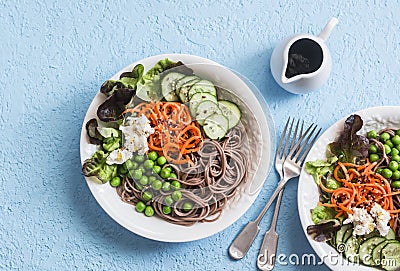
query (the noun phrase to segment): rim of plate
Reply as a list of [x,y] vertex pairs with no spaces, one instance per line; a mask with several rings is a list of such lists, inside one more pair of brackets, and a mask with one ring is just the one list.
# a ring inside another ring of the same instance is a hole
[[[311,246],[317,254],[331,270],[337,271],[342,270],[347,270],[351,266],[351,270],[360,271],[375,271],[381,269],[351,263],[341,256],[334,248],[323,242],[317,242],[310,238],[306,231],[307,226],[313,224],[311,219],[310,210],[307,206],[308,204],[312,204],[313,208],[317,205],[318,190],[312,176],[305,172],[304,167],[303,166],[298,185],[298,210],[303,230],[306,237]],[[325,131],[317,140],[307,156],[305,162],[325,158],[325,152],[327,144],[333,141],[338,135],[338,131],[342,130],[345,120],[351,115],[356,114],[360,115],[364,122],[362,132],[368,125],[379,127],[383,122],[388,123],[396,123],[400,126],[400,106],[378,106],[367,108],[348,114],[336,122],[328,128]],[[371,118],[372,120],[372,124],[367,124],[365,120]],[[315,203],[310,201],[315,199]],[[333,255],[330,260],[329,257],[330,255]],[[320,152],[322,147],[323,153]],[[395,117],[396,113],[399,117]],[[387,119],[391,116],[391,120]]]
[[[215,65],[221,68],[239,83],[243,84],[243,88],[247,91],[250,98],[245,98],[252,100],[255,104],[251,104],[254,113],[263,113],[254,116],[258,122],[261,120],[262,130],[263,149],[261,156],[267,163],[266,167],[258,167],[251,181],[259,180],[258,189],[252,193],[239,193],[233,198],[228,201],[228,208],[224,210],[220,218],[213,222],[201,223],[197,223],[191,227],[177,225],[167,222],[157,217],[146,218],[145,220],[141,219],[143,214],[140,214],[135,211],[133,206],[122,202],[113,188],[109,185],[102,185],[95,182],[89,178],[85,177],[88,187],[98,203],[107,214],[120,225],[132,232],[141,236],[154,240],[166,242],[185,242],[199,240],[213,235],[227,228],[240,218],[250,207],[258,196],[265,181],[271,169],[275,147],[275,128],[269,108],[266,102],[257,88],[246,78],[228,68],[223,66],[216,62],[202,57],[186,54],[161,54],[138,60],[117,72],[111,79],[118,77],[123,72],[132,69],[135,65],[140,63],[145,65],[146,70],[160,60],[166,58],[176,61],[181,61],[185,64],[189,65],[196,64],[206,64]],[[86,158],[85,148],[88,144],[85,125],[88,120],[94,117],[98,106],[104,101],[104,96],[97,92],[90,105],[86,113],[82,126],[80,141],[80,147],[81,165]],[[110,206],[110,201],[118,206]],[[235,207],[233,211],[230,207],[233,203]]]

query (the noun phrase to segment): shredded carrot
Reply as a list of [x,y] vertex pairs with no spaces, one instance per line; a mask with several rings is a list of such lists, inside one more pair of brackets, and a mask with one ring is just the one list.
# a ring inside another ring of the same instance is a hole
[[126,109],[122,114],[130,113],[139,116],[144,115],[150,120],[150,125],[154,128],[155,132],[148,137],[148,146],[150,151],[155,151],[160,155],[164,155],[168,161],[174,164],[178,164],[193,163],[188,154],[196,152],[201,148],[203,141],[203,137],[200,129],[197,123],[192,120],[188,107],[186,105],[176,102],[153,102],[147,103],[143,102],[132,108]]
[[400,213],[400,209],[396,209],[394,206],[392,196],[400,194],[400,191],[392,192],[390,184],[388,180],[373,170],[376,165],[376,162],[372,163],[368,161],[363,165],[358,165],[351,163],[344,163],[338,162],[338,164],[335,168],[333,174],[334,179],[342,184],[342,186],[334,190],[326,188],[321,181],[319,185],[323,191],[331,194],[331,203],[323,203],[319,202],[318,205],[334,208],[337,213],[335,217],[339,217],[353,213],[352,208],[358,207],[362,207],[370,210],[375,202],[378,204],[384,209],[390,213],[392,217],[391,224],[394,218]]

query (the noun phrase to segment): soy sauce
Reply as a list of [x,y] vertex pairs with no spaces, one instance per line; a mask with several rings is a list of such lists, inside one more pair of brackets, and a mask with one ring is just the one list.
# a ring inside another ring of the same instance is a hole
[[290,78],[300,74],[305,74],[314,72],[319,69],[322,64],[323,56],[322,49],[318,43],[310,39],[305,38],[297,41],[293,43],[289,49],[288,58],[288,63],[286,68],[285,75],[288,78]]

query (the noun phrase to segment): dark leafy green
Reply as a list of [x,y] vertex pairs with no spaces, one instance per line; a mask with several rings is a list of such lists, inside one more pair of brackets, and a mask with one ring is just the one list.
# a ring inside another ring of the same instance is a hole
[[328,151],[333,155],[338,156],[340,161],[353,162],[357,162],[365,159],[368,155],[369,144],[369,140],[365,137],[356,133],[361,129],[363,125],[363,121],[359,115],[352,115],[348,117],[344,124],[344,128],[335,142],[330,143],[328,146]]
[[108,96],[112,95],[116,89],[124,88],[135,89],[138,82],[142,77],[144,72],[144,66],[141,64],[139,64],[135,66],[131,72],[125,72],[120,75],[120,79],[118,80],[108,80],[104,82],[100,89],[100,92]]
[[93,118],[86,123],[86,128],[87,134],[89,137],[89,141],[91,144],[100,145],[101,145],[103,137],[100,133],[97,128],[99,127],[98,124],[97,120],[94,118]]
[[137,95],[143,100],[147,101],[151,100],[156,101],[161,100],[163,96],[161,92],[160,85],[160,81],[162,78],[164,71],[174,68],[174,71],[189,75],[189,74],[193,74],[193,71],[189,68],[185,66],[182,62],[173,62],[167,58],[162,60],[161,60],[154,65],[140,80],[137,85]]
[[115,165],[109,165],[106,163],[106,159],[108,155],[108,154],[101,150],[99,150],[89,159],[87,159],[84,163],[82,167],[82,171],[85,176],[88,177],[95,177],[100,181],[103,183],[110,181],[113,177],[117,176],[117,166]]
[[320,242],[324,242],[329,240],[333,237],[336,232],[340,230],[341,226],[339,221],[335,219],[330,219],[325,221],[321,221],[321,223],[317,225],[311,225],[307,227],[307,232],[315,241]]
[[113,94],[109,97],[99,106],[97,111],[97,115],[99,119],[105,122],[110,122],[119,120],[123,118],[122,113],[126,108],[126,107],[130,102],[134,96],[136,92],[134,89],[124,88],[116,89]]

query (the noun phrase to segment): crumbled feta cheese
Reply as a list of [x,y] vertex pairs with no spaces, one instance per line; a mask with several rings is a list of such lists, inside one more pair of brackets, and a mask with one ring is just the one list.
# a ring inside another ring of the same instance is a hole
[[374,217],[375,218],[376,226],[376,227],[380,233],[381,237],[387,235],[390,229],[390,227],[389,222],[391,218],[390,213],[383,209],[379,204],[375,203],[370,212],[373,218]]
[[106,160],[106,163],[110,165],[117,164],[122,164],[128,160],[128,159],[132,158],[133,154],[132,152],[126,149],[116,149],[110,153]]
[[145,154],[148,149],[147,138],[154,132],[154,128],[150,127],[150,122],[143,114],[139,117],[127,117],[126,121],[126,125],[121,125],[119,129],[123,132],[123,142],[124,148],[132,152],[136,152],[140,155]]
[[345,224],[353,223],[354,226],[353,235],[363,235],[368,234],[374,230],[376,226],[376,225],[372,216],[368,213],[366,209],[362,208],[352,208],[353,214],[349,214],[348,218],[342,222]]

